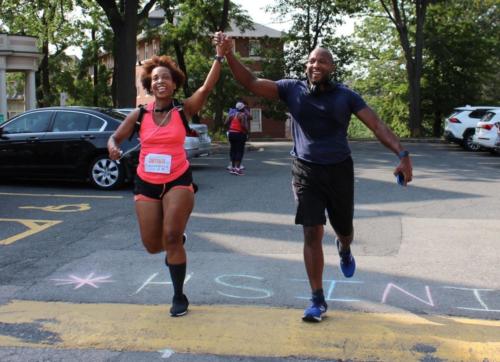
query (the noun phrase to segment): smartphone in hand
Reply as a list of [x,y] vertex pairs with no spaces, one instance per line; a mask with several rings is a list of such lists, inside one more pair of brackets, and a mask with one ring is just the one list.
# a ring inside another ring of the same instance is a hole
[[401,172],[399,172],[396,176],[397,185],[398,183],[401,186],[405,186],[405,178],[403,173]]

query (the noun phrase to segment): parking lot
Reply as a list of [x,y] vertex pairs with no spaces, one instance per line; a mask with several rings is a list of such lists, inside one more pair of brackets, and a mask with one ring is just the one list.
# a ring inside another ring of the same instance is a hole
[[408,188],[397,186],[392,171],[398,159],[376,142],[351,142],[355,167],[355,241],[353,248],[359,267],[354,279],[341,278],[331,230],[325,237],[325,289],[330,309],[328,318],[318,326],[305,325],[300,319],[309,294],[302,258],[302,230],[293,224],[295,206],[290,188],[290,143],[252,143],[244,159],[246,176],[234,176],[226,172],[227,156],[223,148],[207,157],[193,159],[193,175],[200,189],[188,228],[188,275],[185,286],[193,308],[186,318],[172,319],[167,315],[172,289],[160,255],[148,255],[143,249],[136,224],[130,185],[116,191],[98,191],[82,183],[12,181],[0,183],[0,359],[19,361],[50,356],[49,360],[123,360],[159,360],[168,354],[173,361],[275,358],[279,359],[428,360],[494,360],[500,353],[500,258],[498,251],[500,195],[497,191],[500,178],[500,157],[482,152],[468,152],[455,145],[439,143],[408,143],[414,166],[414,180]]

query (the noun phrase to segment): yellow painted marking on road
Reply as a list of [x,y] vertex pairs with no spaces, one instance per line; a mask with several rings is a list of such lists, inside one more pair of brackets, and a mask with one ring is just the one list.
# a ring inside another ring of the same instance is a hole
[[0,222],[15,222],[20,223],[28,228],[27,230],[5,239],[0,239],[0,245],[8,245],[13,243],[16,241],[47,229],[62,222],[63,221],[57,220],[43,220],[21,219],[10,219],[0,218]]
[[121,199],[124,197],[122,196],[114,196],[108,195],[110,196],[100,195],[83,195],[61,194],[41,194],[19,193],[10,193],[0,192],[0,196],[19,196],[48,197],[52,197],[73,198],[85,198],[106,199]]
[[84,204],[79,204],[57,205],[50,205],[41,207],[39,206],[24,206],[18,207],[21,209],[36,209],[45,211],[50,212],[76,212],[87,211],[91,209],[90,205],[86,203],[82,203]]
[[[420,361],[426,357],[438,360],[463,361],[496,361],[500,355],[500,322],[432,315],[420,316],[392,313],[369,313],[346,311],[331,311],[321,324],[310,324],[301,321],[302,310],[280,308],[245,306],[204,305],[192,306],[188,315],[181,318],[168,317],[168,306],[113,304],[77,304],[58,302],[13,301],[0,307],[0,324],[9,325],[7,336],[0,336],[0,347],[12,347],[102,349],[124,351],[158,351],[167,348],[180,353],[249,356],[285,357],[289,356],[317,358],[396,361]],[[17,324],[25,337],[14,335]]]

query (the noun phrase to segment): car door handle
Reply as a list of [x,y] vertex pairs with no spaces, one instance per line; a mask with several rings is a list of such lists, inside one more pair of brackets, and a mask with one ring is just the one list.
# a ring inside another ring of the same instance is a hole
[[93,139],[96,137],[93,135],[81,135],[80,138],[83,139]]
[[40,140],[41,139],[37,136],[30,136],[32,137],[28,137],[28,141],[29,143],[33,143]]

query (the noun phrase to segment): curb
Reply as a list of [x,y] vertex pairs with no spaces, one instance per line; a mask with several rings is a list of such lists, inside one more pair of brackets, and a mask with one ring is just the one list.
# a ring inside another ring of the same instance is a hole
[[[440,138],[399,138],[400,142],[403,143],[449,143],[445,140]],[[376,139],[370,138],[362,138],[358,139],[349,139],[349,142],[380,142]]]
[[[246,144],[245,149],[247,151],[255,151],[260,148],[259,143],[286,142],[292,142],[292,140],[279,138],[281,139],[260,139],[251,141]],[[400,142],[404,144],[407,143],[423,143],[442,144],[449,143],[445,140],[440,138],[400,138]],[[229,144],[225,142],[212,142],[211,153],[218,154],[229,152]],[[364,138],[360,139],[349,139],[349,142],[380,142],[376,139],[370,138]]]

